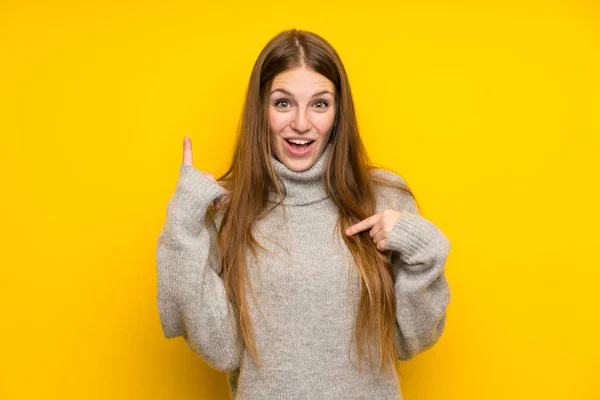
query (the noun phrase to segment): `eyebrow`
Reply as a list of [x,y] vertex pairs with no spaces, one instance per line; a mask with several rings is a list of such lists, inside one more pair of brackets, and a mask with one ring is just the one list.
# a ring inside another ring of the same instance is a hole
[[[323,91],[313,94],[312,98],[323,94],[329,94],[334,97],[335,97],[331,91],[327,90],[323,90]],[[294,97],[290,92],[284,89],[279,88],[274,90],[271,93],[271,95],[276,92],[278,91],[282,92],[291,97]]]

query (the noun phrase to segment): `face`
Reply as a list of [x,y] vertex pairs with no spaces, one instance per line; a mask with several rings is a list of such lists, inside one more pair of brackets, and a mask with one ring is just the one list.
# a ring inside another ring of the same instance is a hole
[[[308,169],[316,162],[326,145],[331,133],[335,117],[335,87],[333,83],[322,75],[308,68],[302,66],[281,73],[274,78],[271,89],[268,111],[271,145],[277,159],[293,171],[303,171]],[[289,140],[297,140],[299,143],[290,143]]]

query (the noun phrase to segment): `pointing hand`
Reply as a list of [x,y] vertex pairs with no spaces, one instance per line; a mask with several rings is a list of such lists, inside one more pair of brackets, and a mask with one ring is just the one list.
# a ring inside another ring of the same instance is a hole
[[383,252],[391,231],[397,220],[399,219],[401,212],[393,210],[384,210],[365,219],[354,225],[353,225],[346,229],[345,233],[348,235],[353,235],[367,229],[371,229],[370,234],[379,251]]
[[[183,145],[183,163],[189,167],[193,167],[192,148],[191,139],[185,135]],[[217,180],[213,176],[211,173],[205,172],[199,171],[213,181],[218,184]],[[220,208],[221,204],[220,200],[214,200],[215,208]],[[226,194],[228,190],[223,189]]]

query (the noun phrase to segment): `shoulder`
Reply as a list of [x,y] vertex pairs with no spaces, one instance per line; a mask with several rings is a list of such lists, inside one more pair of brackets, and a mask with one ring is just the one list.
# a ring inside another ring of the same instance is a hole
[[411,212],[418,213],[418,208],[415,197],[410,188],[405,178],[399,174],[391,170],[377,167],[373,167],[370,171],[373,184],[375,189],[377,200],[377,212],[387,209],[399,210],[406,210]]
[[375,182],[384,180],[391,181],[398,183],[404,186],[408,187],[406,180],[402,176],[395,172],[391,170],[383,168],[377,167],[372,167],[371,171],[371,175]]

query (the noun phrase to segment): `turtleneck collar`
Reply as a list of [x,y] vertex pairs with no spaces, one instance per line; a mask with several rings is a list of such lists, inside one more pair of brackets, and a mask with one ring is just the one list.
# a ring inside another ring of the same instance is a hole
[[[322,200],[328,196],[322,181],[322,176],[325,171],[332,145],[327,143],[320,156],[314,164],[308,169],[304,171],[295,171],[291,170],[284,164],[272,156],[271,161],[275,171],[285,184],[286,190],[286,196],[284,200],[284,205],[303,205],[313,203]],[[278,202],[278,197],[276,192],[272,191],[269,195],[269,202]]]

